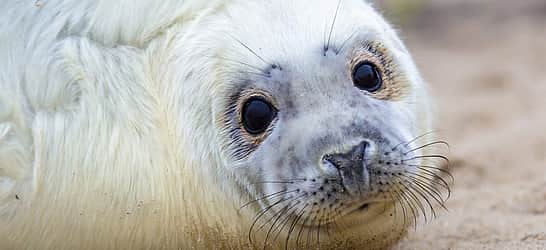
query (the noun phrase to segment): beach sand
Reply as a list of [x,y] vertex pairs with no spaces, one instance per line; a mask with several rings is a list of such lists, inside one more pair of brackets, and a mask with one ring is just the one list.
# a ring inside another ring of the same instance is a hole
[[423,6],[410,22],[398,25],[401,34],[413,55],[436,100],[437,118],[436,127],[440,130],[439,137],[448,141],[451,146],[449,154],[452,172],[455,178],[451,197],[446,204],[449,211],[438,210],[438,218],[427,224],[421,225],[394,249],[546,249],[546,0],[511,1],[507,0],[430,0]]

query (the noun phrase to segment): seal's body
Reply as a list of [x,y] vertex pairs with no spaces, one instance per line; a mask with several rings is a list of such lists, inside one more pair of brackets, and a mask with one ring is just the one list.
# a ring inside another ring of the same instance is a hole
[[391,28],[369,5],[359,0],[333,1],[241,1],[233,0],[211,1],[66,1],[54,0],[33,2],[8,0],[0,6],[0,192],[0,248],[60,249],[65,248],[115,249],[126,248],[203,248],[267,246],[278,247],[320,244],[338,246],[382,246],[396,241],[419,213],[417,201],[431,194],[433,169],[424,169],[421,160],[425,155],[414,140],[430,130],[429,105],[424,85],[407,51]]

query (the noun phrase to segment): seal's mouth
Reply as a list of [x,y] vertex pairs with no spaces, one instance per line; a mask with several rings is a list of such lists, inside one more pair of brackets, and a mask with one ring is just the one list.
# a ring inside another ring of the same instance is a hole
[[346,215],[359,215],[357,214],[368,212],[371,206],[375,204],[377,204],[380,202],[366,202],[361,205],[348,212]]
[[[349,208],[337,216],[328,219],[324,219],[320,221],[320,226],[324,227],[330,224],[342,221],[345,228],[354,227],[360,226],[362,224],[356,223],[356,221],[369,220],[373,219],[377,214],[374,212],[372,212],[376,206],[385,203],[378,201],[366,201],[366,202],[352,208]],[[301,225],[307,228],[315,228],[319,227],[318,223],[314,222],[313,223],[303,224]]]
[[344,217],[352,215],[358,215],[364,213],[366,213],[369,209],[371,204],[369,203],[365,203],[354,209],[349,211],[346,215],[339,218],[337,219],[342,219]]
[[370,204],[368,203],[366,203],[362,205],[356,210],[359,211],[363,211],[368,209]]
[[[321,220],[320,225],[321,226],[323,227],[333,223],[336,223],[338,221],[347,220],[351,221],[355,218],[359,218],[366,215],[370,210],[372,206],[377,205],[375,204],[379,204],[382,202],[367,202],[359,206],[355,207],[351,210],[346,210],[343,214],[343,215],[333,217],[329,219],[325,219]],[[314,222],[307,224],[301,224],[301,226],[308,228],[316,228],[320,226],[316,223]],[[344,222],[344,226],[347,227],[350,225]],[[359,226],[356,223],[355,226]]]

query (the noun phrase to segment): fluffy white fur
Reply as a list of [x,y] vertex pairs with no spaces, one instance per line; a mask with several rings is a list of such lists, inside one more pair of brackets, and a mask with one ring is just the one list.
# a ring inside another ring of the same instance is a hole
[[[283,51],[292,56],[286,60],[298,60],[310,51],[308,40],[317,39],[319,44],[324,34],[306,34],[308,25],[323,28],[331,17],[337,1],[319,0],[294,1],[180,0],[155,1],[151,0],[56,0],[28,1],[4,0],[0,7],[0,249],[68,249],[171,248],[248,246],[246,235],[249,214],[238,214],[237,209],[250,197],[242,197],[233,184],[233,173],[226,170],[220,148],[210,145],[222,145],[215,129],[216,97],[222,94],[223,74],[238,65],[225,65],[210,56],[222,53],[238,56],[242,62],[259,63],[252,55],[242,56],[231,51],[245,51],[231,40],[230,34],[259,49],[266,58],[276,51]],[[406,52],[394,33],[368,5],[358,0],[343,1],[347,10],[338,27],[349,27],[363,23],[380,33],[387,46],[401,54],[401,62],[409,71],[416,72]],[[259,31],[265,20],[281,24],[270,26],[287,43],[276,43]],[[416,111],[429,112],[421,107],[415,107]]]

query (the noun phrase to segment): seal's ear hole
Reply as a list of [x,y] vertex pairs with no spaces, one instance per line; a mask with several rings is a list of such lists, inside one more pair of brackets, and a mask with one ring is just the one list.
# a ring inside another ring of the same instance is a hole
[[244,127],[247,132],[253,135],[258,135],[264,133],[268,128],[274,119],[277,112],[273,105],[269,102],[263,98],[259,97],[251,97],[244,103],[241,116],[241,120]]
[[366,91],[373,93],[381,89],[383,81],[380,73],[376,65],[371,62],[365,61],[357,64],[354,68],[352,74],[352,79],[355,86],[360,89]]

